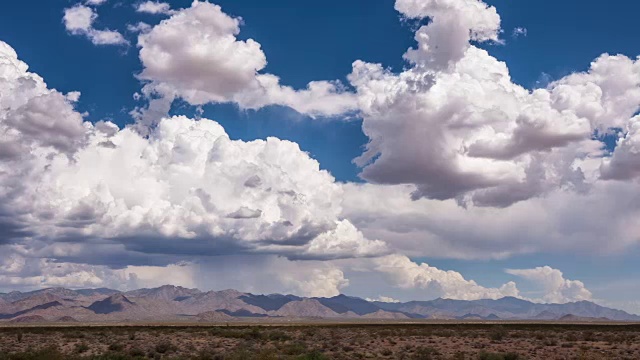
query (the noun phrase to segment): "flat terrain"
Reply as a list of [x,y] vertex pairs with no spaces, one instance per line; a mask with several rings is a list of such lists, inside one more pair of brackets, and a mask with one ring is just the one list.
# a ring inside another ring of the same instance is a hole
[[517,323],[491,324],[480,323],[360,324],[309,324],[257,326],[232,324],[189,326],[182,325],[142,326],[92,326],[78,325],[56,326],[8,326],[0,328],[0,360],[9,359],[23,360],[34,359],[185,359],[455,359],[640,359],[640,324],[563,324]]

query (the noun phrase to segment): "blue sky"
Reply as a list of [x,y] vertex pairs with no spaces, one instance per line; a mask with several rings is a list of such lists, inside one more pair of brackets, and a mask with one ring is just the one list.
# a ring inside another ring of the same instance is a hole
[[[402,58],[408,48],[415,46],[414,33],[420,25],[430,24],[428,18],[408,19],[394,9],[395,0],[332,0],[306,3],[292,0],[219,0],[215,3],[229,16],[243,18],[237,40],[255,39],[260,45],[269,64],[259,72],[280,76],[280,84],[302,89],[315,80],[339,80],[346,86],[345,91],[361,94],[362,90],[348,81],[353,61],[380,63],[395,75],[415,66]],[[142,85],[137,76],[145,67],[139,57],[136,34],[127,30],[127,25],[143,21],[154,26],[171,15],[135,13],[133,2],[110,0],[94,9],[99,15],[94,27],[119,31],[131,44],[123,46],[93,45],[86,37],[69,34],[62,19],[64,11],[78,4],[68,0],[12,1],[0,5],[0,39],[10,45],[33,72],[43,77],[49,88],[65,93],[78,90],[83,94],[75,107],[78,112],[86,112],[85,121],[110,120],[121,128],[136,122],[128,112],[146,105],[147,98],[135,100],[133,94],[141,91]],[[496,7],[501,19],[499,38],[505,43],[471,42],[507,64],[513,82],[527,89],[545,88],[549,83],[574,73],[589,70],[590,63],[603,53],[621,54],[633,59],[640,53],[639,30],[635,23],[640,3],[620,0],[611,1],[604,12],[600,1],[588,0],[582,2],[486,0],[487,5]],[[566,245],[555,248],[543,241],[516,249],[508,257],[462,255],[454,250],[430,251],[431,246],[453,240],[416,234],[416,244],[401,243],[397,248],[416,262],[425,262],[439,269],[454,270],[486,287],[497,287],[518,277],[505,273],[503,269],[531,269],[542,266],[560,269],[566,278],[582,280],[597,299],[614,302],[631,301],[640,296],[640,288],[628,286],[640,273],[636,261],[638,254],[637,238],[621,240],[622,245],[609,246],[601,236],[582,247],[578,239],[580,232],[564,233],[562,228],[548,237],[568,240]],[[362,131],[373,115],[364,113],[341,114],[322,117],[305,115],[285,105],[269,105],[256,109],[246,109],[234,102],[207,102],[201,112],[185,98],[174,101],[170,114],[212,119],[222,125],[231,138],[246,141],[274,137],[295,142],[340,183],[383,184],[391,186],[410,185],[419,187],[426,182],[409,180],[418,175],[410,174],[400,180],[387,178],[389,171],[360,176],[362,168],[353,162],[362,153],[373,134]],[[540,294],[545,283],[518,280],[518,287],[524,296]],[[443,200],[427,192],[421,201],[458,201],[470,193],[459,193]],[[382,231],[366,228],[366,221],[350,219],[357,227],[364,226],[365,237],[382,236]],[[172,9],[187,9],[192,5],[190,0],[169,1]],[[546,193],[524,199],[532,202],[548,197]],[[393,245],[402,234],[381,240]],[[616,140],[607,138],[607,145],[612,152]],[[526,34],[514,35],[516,27],[526,29]],[[479,244],[478,252],[496,245]],[[498,209],[525,206],[518,202]],[[598,241],[604,251],[593,250]],[[415,157],[424,156],[417,147]],[[400,214],[405,209],[389,209]],[[624,222],[631,230],[636,225]],[[430,133],[428,125],[420,130]],[[386,196],[377,192],[370,197]],[[611,231],[612,238],[619,234]]]

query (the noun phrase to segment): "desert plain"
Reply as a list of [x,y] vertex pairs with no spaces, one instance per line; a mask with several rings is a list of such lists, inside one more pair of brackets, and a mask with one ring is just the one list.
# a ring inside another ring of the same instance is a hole
[[365,322],[334,322],[316,321],[289,323],[262,323],[257,320],[248,323],[148,324],[53,324],[5,325],[0,328],[0,360],[123,359],[302,359],[380,359],[451,360],[476,359],[480,360],[547,359],[640,359],[640,324],[614,323],[492,322],[395,322],[391,321]]

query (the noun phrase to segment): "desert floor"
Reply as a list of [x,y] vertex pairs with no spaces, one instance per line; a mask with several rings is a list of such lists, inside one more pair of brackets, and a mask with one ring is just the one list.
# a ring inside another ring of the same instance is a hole
[[0,327],[0,360],[9,359],[23,360],[34,359],[50,360],[69,359],[314,359],[555,359],[640,359],[640,325],[598,324],[534,324],[515,323],[495,324],[467,323],[433,324],[300,324],[291,325],[251,326],[231,324],[189,326],[185,325],[139,326],[86,326],[82,325],[56,326]]

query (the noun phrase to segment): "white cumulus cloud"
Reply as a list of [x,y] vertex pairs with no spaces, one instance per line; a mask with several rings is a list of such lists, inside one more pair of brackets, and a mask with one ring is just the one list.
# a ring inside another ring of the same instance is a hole
[[94,45],[127,45],[128,42],[118,31],[106,29],[107,30],[101,30],[94,28],[94,23],[98,16],[97,12],[93,8],[79,4],[64,10],[63,22],[67,31],[74,35],[86,36]]
[[340,82],[317,81],[309,83],[308,88],[298,90],[280,84],[280,79],[274,75],[260,72],[268,63],[259,43],[252,39],[240,40],[236,37],[240,31],[241,19],[233,17],[223,12],[220,6],[206,2],[194,1],[191,7],[177,11],[170,17],[139,37],[140,59],[144,67],[139,77],[148,82],[145,92],[158,94],[170,98],[179,97],[194,105],[231,102],[245,109],[256,109],[270,105],[288,106],[301,113],[324,116],[338,115],[356,109],[355,96],[344,90]]
[[465,279],[460,273],[453,271],[446,271],[430,266],[425,263],[418,264],[412,261],[407,257],[403,255],[389,255],[391,256],[381,257],[374,260],[375,264],[375,270],[386,275],[395,286],[406,289],[419,289],[430,290],[440,294],[440,297],[465,300],[488,299],[496,299],[508,296],[519,296],[519,292],[514,282],[510,282],[505,284],[499,288],[488,288],[478,285],[475,281]]
[[587,300],[592,300],[592,294],[585,286],[583,282],[576,280],[571,280],[565,279],[563,273],[559,270],[547,266],[530,269],[507,269],[506,272],[512,275],[518,276],[533,282],[543,287],[544,291],[544,296],[536,300],[552,303],[563,303]]
[[151,1],[145,1],[135,5],[136,11],[141,13],[156,14],[163,14],[168,15],[174,13],[172,9],[170,4],[165,2]]
[[332,177],[294,143],[273,138],[248,142],[230,140],[220,125],[210,120],[194,121],[183,116],[162,120],[147,140],[131,128],[120,130],[112,125],[105,125],[106,129],[94,128],[88,136],[88,145],[77,150],[72,159],[62,155],[35,159],[34,163],[45,163],[45,167],[32,169],[31,183],[26,184],[20,197],[4,205],[29,214],[29,229],[42,237],[92,237],[116,239],[139,251],[157,251],[154,242],[165,241],[166,251],[208,251],[212,256],[218,252],[252,251],[273,252],[304,257],[342,257],[375,255],[385,251],[386,245],[381,242],[368,240],[346,220],[339,220],[341,190]]
[[412,197],[443,200],[456,199],[461,205],[504,207],[563,188],[584,190],[600,175],[584,163],[603,156],[602,143],[592,138],[595,132],[603,133],[613,128],[627,128],[640,105],[640,89],[639,62],[622,55],[603,55],[594,61],[586,72],[572,74],[552,83],[546,88],[531,91],[513,83],[507,65],[469,41],[497,41],[500,21],[495,9],[479,1],[410,1],[398,0],[395,7],[406,16],[418,18],[428,16],[433,20],[419,29],[416,35],[418,48],[408,50],[405,56],[412,66],[401,73],[392,73],[381,65],[356,61],[349,79],[356,89],[363,120],[363,131],[370,139],[365,153],[355,161],[363,168],[361,176],[368,181],[383,184],[412,184],[417,187]]

